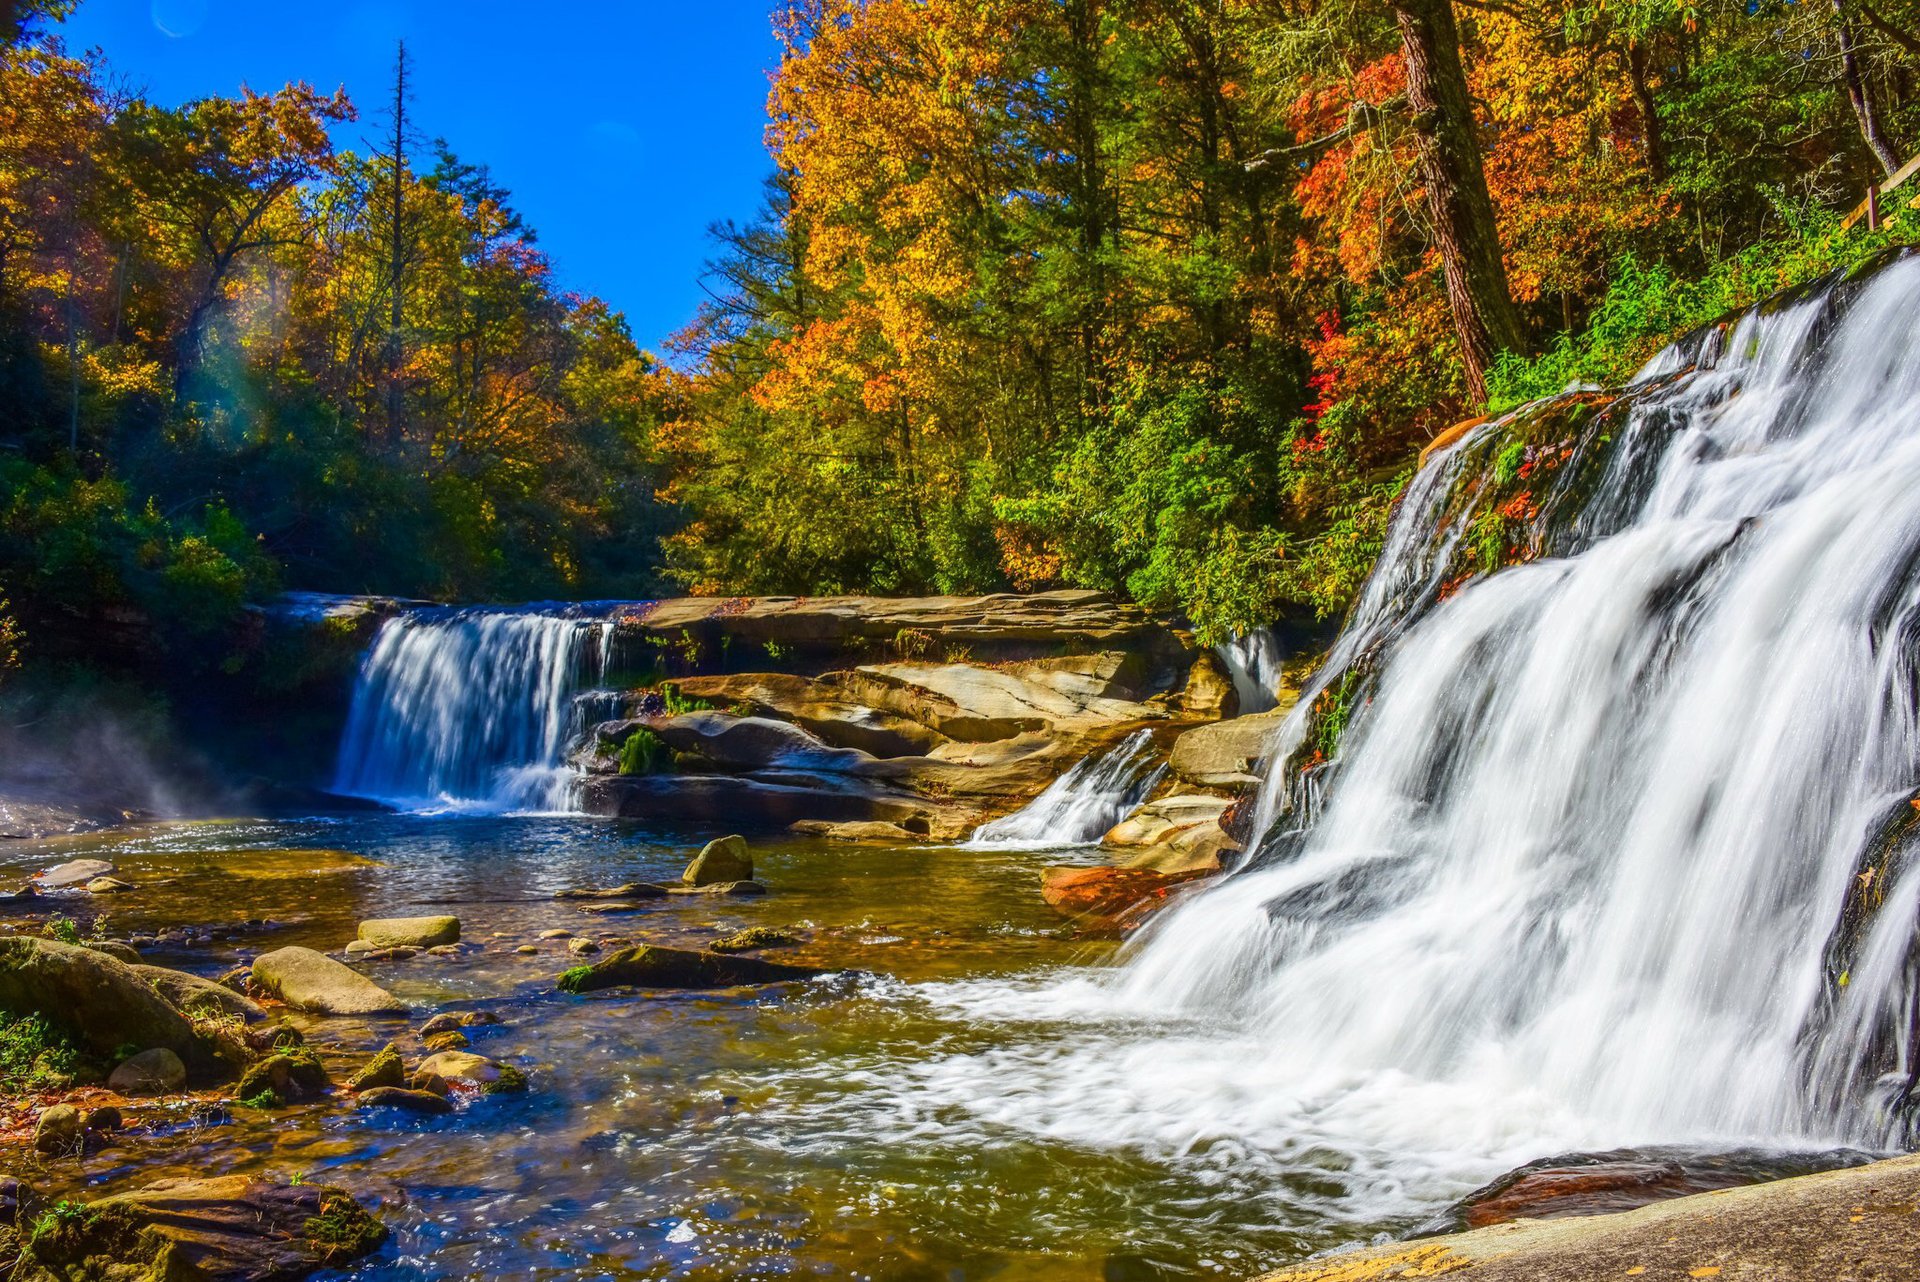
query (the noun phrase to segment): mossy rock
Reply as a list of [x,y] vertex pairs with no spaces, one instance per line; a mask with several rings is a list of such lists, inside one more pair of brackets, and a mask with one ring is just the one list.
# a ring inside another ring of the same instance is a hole
[[563,992],[582,993],[620,986],[686,989],[708,989],[805,980],[827,973],[817,968],[775,963],[756,958],[639,944],[615,954],[594,965],[573,968],[560,976],[557,984]]
[[347,1089],[357,1093],[385,1087],[390,1088],[405,1087],[407,1075],[402,1058],[394,1045],[388,1044],[379,1051],[368,1064],[347,1081]]
[[256,1062],[244,1072],[235,1091],[242,1101],[252,1100],[268,1090],[284,1100],[311,1099],[324,1094],[333,1084],[319,1058],[313,1051],[300,1047],[280,1050]]

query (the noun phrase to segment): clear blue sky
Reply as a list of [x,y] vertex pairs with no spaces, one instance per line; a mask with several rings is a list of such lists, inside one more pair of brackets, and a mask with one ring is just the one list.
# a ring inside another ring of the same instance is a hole
[[363,116],[336,136],[344,147],[376,135],[397,39],[405,38],[416,69],[414,108],[424,138],[443,136],[466,161],[487,164],[537,231],[565,287],[598,294],[626,313],[638,341],[651,348],[689,319],[701,296],[696,277],[710,250],[704,229],[718,218],[751,216],[769,163],[762,142],[768,69],[776,58],[767,0],[502,3],[497,0],[336,0],[318,5],[272,0],[84,0],[62,32],[72,51],[102,47],[115,71],[165,105],[237,90],[243,82],[262,92],[302,79],[326,91],[344,85]]

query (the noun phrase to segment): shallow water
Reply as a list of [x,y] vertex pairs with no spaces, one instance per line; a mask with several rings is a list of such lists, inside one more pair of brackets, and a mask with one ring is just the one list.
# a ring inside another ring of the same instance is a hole
[[[152,960],[210,974],[282,943],[340,949],[363,917],[451,911],[481,951],[364,966],[425,1014],[447,1006],[481,1006],[503,1017],[501,1028],[471,1030],[476,1050],[525,1068],[535,1088],[525,1097],[483,1100],[448,1119],[354,1112],[341,1100],[265,1114],[235,1106],[231,1125],[141,1134],[94,1156],[20,1172],[53,1196],[129,1187],[162,1175],[257,1170],[339,1183],[379,1201],[396,1238],[351,1277],[1134,1279],[1249,1276],[1263,1266],[1404,1224],[1493,1170],[1481,1156],[1413,1196],[1359,1196],[1371,1159],[1264,1132],[1252,1097],[1245,1132],[1172,1129],[1146,1143],[1089,1143],[1082,1116],[1102,1098],[1059,1099],[1058,1064],[1092,1057],[1124,1077],[1127,1048],[1150,1029],[1105,1013],[1102,987],[1075,978],[1109,959],[1111,946],[1072,940],[1037,895],[1037,870],[1073,853],[855,847],[785,840],[756,845],[757,873],[775,892],[760,900],[660,900],[631,915],[598,918],[552,896],[557,889],[676,877],[700,837],[587,819],[363,816],[333,820],[175,825],[5,852],[8,876],[78,855],[104,854],[140,891],[109,899],[75,896],[75,910],[104,909],[111,934],[269,919],[228,942],[153,952]],[[858,971],[801,986],[722,993],[559,995],[552,981],[575,960],[544,929],[690,945],[752,924],[797,928],[809,942],[765,955]],[[341,1078],[396,1030],[349,1021],[300,1018],[314,1044],[352,1052],[331,1057]],[[1132,1081],[1125,1093],[1161,1091],[1177,1116],[1181,1082]],[[1053,1131],[1047,1108],[1083,1115]],[[1178,1026],[1155,1025],[1151,1045],[1179,1036]]]

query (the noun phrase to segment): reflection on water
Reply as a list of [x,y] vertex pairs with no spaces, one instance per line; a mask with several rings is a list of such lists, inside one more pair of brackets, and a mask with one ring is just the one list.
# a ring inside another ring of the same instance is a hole
[[[486,1100],[448,1119],[351,1111],[342,1099],[268,1115],[236,1107],[232,1124],[153,1135],[28,1176],[52,1195],[125,1186],[164,1174],[265,1171],[330,1179],[378,1200],[396,1238],[352,1277],[1122,1279],[1250,1276],[1259,1266],[1379,1229],[1335,1208],[1342,1189],[1329,1154],[1276,1165],[1228,1136],[1187,1136],[1147,1153],[1049,1137],[1029,1087],[1053,1057],[1125,1041],[1092,1001],[1077,1015],[1061,970],[1104,962],[1110,946],[1070,940],[1037,896],[1037,869],[1062,856],[947,848],[879,849],[790,841],[756,846],[757,873],[775,892],[762,900],[672,899],[625,916],[595,917],[551,896],[559,889],[676,877],[701,837],[587,819],[359,817],[332,820],[179,825],[7,853],[10,874],[82,854],[104,853],[140,891],[111,899],[75,898],[75,910],[104,909],[114,935],[248,922],[233,940],[157,949],[154,959],[213,975],[253,952],[292,943],[337,951],[364,916],[456,912],[477,952],[367,965],[369,974],[421,1008],[478,1005],[503,1016],[501,1028],[471,1030],[477,1050],[523,1067],[534,1080],[530,1096]],[[571,998],[554,992],[553,976],[577,960],[543,930],[691,945],[750,925],[782,926],[807,938],[778,956],[850,971],[800,989]],[[336,1044],[339,1077],[395,1031],[350,1021],[301,1019],[315,1042]]]

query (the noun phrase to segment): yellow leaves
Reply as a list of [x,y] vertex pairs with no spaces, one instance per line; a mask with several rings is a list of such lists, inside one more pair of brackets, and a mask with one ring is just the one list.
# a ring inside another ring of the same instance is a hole
[[1722,1271],[1721,1266],[1701,1266],[1690,1270],[1687,1276],[1691,1278],[1704,1278],[1718,1276]]

